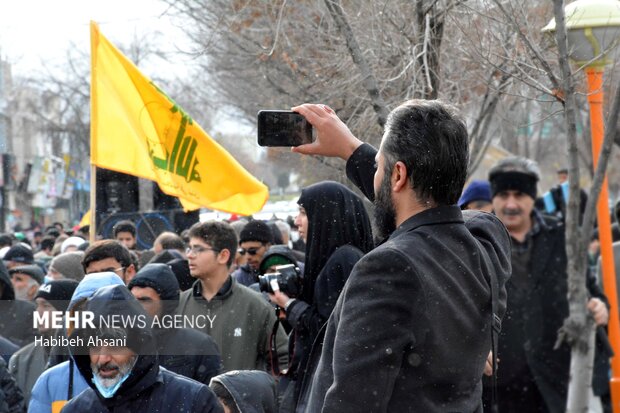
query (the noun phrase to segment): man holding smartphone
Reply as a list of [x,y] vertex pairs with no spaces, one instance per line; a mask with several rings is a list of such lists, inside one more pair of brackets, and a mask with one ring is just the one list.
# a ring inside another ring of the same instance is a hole
[[328,106],[307,104],[293,108],[310,122],[319,133],[314,143],[292,148],[297,153],[340,157],[347,161],[347,175],[375,205],[374,215],[377,228],[385,241],[361,259],[355,266],[326,326],[322,352],[314,347],[307,371],[315,371],[314,376],[307,379],[298,404],[298,412],[420,411],[429,412],[461,411],[474,412],[481,411],[482,375],[491,344],[493,318],[500,319],[506,308],[505,282],[510,274],[510,243],[506,229],[495,216],[476,212],[462,213],[456,204],[463,188],[468,166],[468,138],[465,124],[451,107],[439,101],[411,100],[391,111],[379,151],[357,139]]

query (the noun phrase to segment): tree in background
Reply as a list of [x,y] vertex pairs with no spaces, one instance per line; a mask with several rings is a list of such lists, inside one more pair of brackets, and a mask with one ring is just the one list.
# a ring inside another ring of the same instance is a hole
[[[279,1],[275,2],[214,0],[206,3],[192,0],[168,1],[171,12],[178,16],[194,46],[193,52],[201,73],[210,76],[214,99],[236,109],[250,124],[254,124],[257,110],[269,108],[287,108],[303,102],[327,102],[358,136],[375,145],[379,142],[386,116],[390,109],[406,99],[438,97],[461,105],[469,119],[472,148],[472,172],[477,166],[497,129],[493,115],[503,103],[501,98],[510,85],[509,76],[498,71],[485,73],[473,70],[481,68],[455,22],[463,16],[456,15],[466,2],[453,0],[433,1],[298,1]],[[311,159],[312,181],[328,178],[341,181],[339,161]],[[282,154],[276,161],[290,165],[290,154]]]
[[[450,0],[384,1],[279,1],[275,2],[214,0],[206,4],[192,0],[169,1],[172,11],[190,23],[184,25],[195,46],[196,60],[212,78],[213,91],[252,123],[259,109],[289,107],[306,101],[329,103],[357,135],[376,145],[388,110],[404,100],[412,98],[439,98],[455,103],[468,116],[471,141],[471,173],[479,166],[489,145],[495,140],[514,153],[534,158],[550,172],[569,161],[573,191],[580,184],[579,165],[591,167],[587,111],[582,90],[573,86],[580,72],[572,73],[568,67],[564,28],[559,24],[556,42],[545,40],[540,31],[552,15],[563,22],[563,2],[491,0],[485,3]],[[596,175],[583,226],[579,229],[575,205],[571,205],[567,223],[567,246],[571,291],[584,291],[586,241],[593,224],[593,212],[606,162],[604,156]],[[573,346],[573,357],[590,358],[580,334],[591,329],[578,294],[571,296],[571,308],[582,308],[581,312],[572,311],[561,337]],[[320,168],[316,164],[312,173],[316,180],[334,176],[334,168]],[[612,104],[610,124],[617,125],[616,105]],[[590,387],[586,381],[571,386]],[[585,138],[578,141],[578,132]]]

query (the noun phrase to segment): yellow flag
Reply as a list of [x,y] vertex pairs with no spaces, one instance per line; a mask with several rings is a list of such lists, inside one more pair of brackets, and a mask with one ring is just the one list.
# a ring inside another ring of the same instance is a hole
[[223,148],[216,142],[178,105],[137,69],[138,68],[101,34],[96,23],[91,21],[91,163],[100,167],[156,181],[166,194],[178,197],[186,210],[204,207],[226,212],[247,215],[260,211],[268,198],[268,188],[249,173]]
[[91,221],[91,210],[89,209],[83,216],[81,220],[78,225],[80,227],[82,227],[86,225],[90,225]]

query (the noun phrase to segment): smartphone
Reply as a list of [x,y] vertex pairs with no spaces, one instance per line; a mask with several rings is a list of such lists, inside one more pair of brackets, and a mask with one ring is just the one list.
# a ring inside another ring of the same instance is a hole
[[301,115],[292,111],[278,110],[260,110],[257,117],[258,143],[261,146],[274,147],[286,147],[297,146],[314,142],[312,125]]

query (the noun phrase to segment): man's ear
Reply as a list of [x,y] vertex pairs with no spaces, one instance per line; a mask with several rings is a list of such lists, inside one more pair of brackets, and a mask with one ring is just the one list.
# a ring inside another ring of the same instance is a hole
[[38,288],[39,290],[39,286],[38,284],[34,284],[29,287],[28,295],[29,297],[33,297],[36,295]]
[[135,265],[132,263],[127,267],[123,273],[123,279],[126,285],[130,284],[129,283],[137,273]]
[[230,250],[226,249],[222,249],[218,254],[217,259],[218,263],[221,264],[227,264],[231,254]]
[[392,169],[391,180],[391,184],[393,192],[399,192],[407,188],[408,175],[407,166],[401,161],[397,161]]

